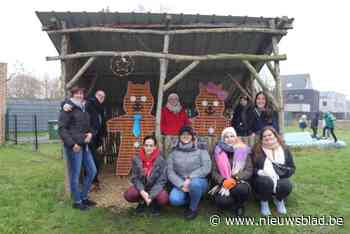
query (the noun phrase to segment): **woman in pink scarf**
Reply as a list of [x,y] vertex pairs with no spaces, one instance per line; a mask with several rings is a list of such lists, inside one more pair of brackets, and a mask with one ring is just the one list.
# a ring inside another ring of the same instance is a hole
[[244,144],[242,142],[237,136],[234,127],[228,127],[223,130],[220,141],[215,147],[212,162],[213,162],[212,175],[212,180],[216,185],[210,190],[209,194],[211,194],[216,205],[221,209],[229,208],[235,216],[244,216],[244,204],[248,199],[251,190],[248,182],[252,176],[253,170],[252,162],[249,154],[250,148]]

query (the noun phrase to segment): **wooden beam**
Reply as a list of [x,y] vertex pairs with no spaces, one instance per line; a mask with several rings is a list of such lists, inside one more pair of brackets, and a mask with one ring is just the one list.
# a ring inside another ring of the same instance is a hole
[[[162,148],[163,146],[161,145],[162,141],[161,134],[161,114],[162,104],[164,92],[164,86],[167,74],[168,62],[165,58],[161,58],[163,59],[160,59],[160,77],[158,87],[158,96],[157,100],[156,117],[156,133],[155,131],[156,138],[159,144],[160,144],[159,147]],[[166,34],[164,37],[163,48],[163,52],[164,54],[168,53],[170,38],[170,36]]]
[[170,88],[176,83],[180,80],[185,77],[186,73],[187,74],[197,66],[200,62],[201,61],[194,61],[183,70],[178,74],[170,80],[164,85],[164,92],[168,90]]
[[70,89],[80,78],[90,66],[96,59],[96,57],[90,57],[87,61],[80,69],[75,75],[68,83],[66,86],[67,89]]
[[274,97],[268,89],[267,89],[259,75],[253,65],[248,61],[244,60],[245,61],[242,61],[246,66],[253,76],[258,83],[266,94],[271,101],[272,104],[274,109],[277,110],[279,110],[279,107]]
[[228,73],[227,74],[227,75],[235,84],[241,92],[245,95],[252,101],[254,101],[253,97],[244,89],[236,79],[234,79],[232,75]]
[[107,57],[120,56],[143,57],[150,57],[159,59],[163,59],[183,61],[194,61],[199,60],[197,61],[216,60],[236,60],[259,61],[264,61],[285,60],[287,59],[286,55],[267,55],[245,54],[241,53],[237,54],[229,54],[225,53],[202,55],[203,56],[189,55],[173,54],[153,52],[141,51],[125,51],[121,52],[109,51],[95,51],[93,52],[80,52],[72,54],[56,56],[46,57],[46,61],[63,60],[80,58],[93,57]]
[[[280,76],[280,68],[279,61],[275,61],[274,64],[274,71],[276,84],[275,88],[276,94],[276,99],[278,104],[280,108],[276,110],[278,111],[278,120],[280,131],[280,133],[283,133],[284,129],[284,114],[283,95],[282,84]],[[278,43],[278,39],[276,36],[272,36],[272,51],[273,55],[278,55],[279,53]],[[276,28],[275,20],[270,20],[270,26],[272,29]]]
[[[61,90],[64,94],[65,97],[67,97],[67,92],[65,84],[66,84],[67,76],[67,62],[62,60],[61,61],[61,86]],[[69,35],[67,34],[63,34],[61,38],[61,47],[60,56],[66,56],[68,53]],[[61,24],[64,29],[66,28],[66,24],[65,21],[62,21]]]
[[[70,182],[69,173],[69,167],[67,151],[65,149],[63,145],[62,146],[62,156],[64,160],[64,193],[66,197],[69,197],[71,192],[70,185],[69,180]],[[67,61],[65,61],[61,60],[61,78],[60,76],[61,82],[61,92],[63,92],[65,97],[67,98],[68,94],[67,90],[65,86],[67,78]],[[67,34],[63,34],[61,38],[61,50],[59,55],[64,56],[69,53],[68,52],[69,42],[69,35]],[[66,28],[66,22],[62,20],[61,24],[64,29]]]
[[96,73],[95,76],[93,76],[91,81],[89,89],[87,93],[87,96],[90,96],[91,95],[96,83],[98,76]]
[[269,34],[286,35],[288,30],[280,29],[263,28],[245,27],[239,27],[217,28],[205,28],[185,29],[165,30],[143,29],[114,28],[112,27],[102,27],[94,26],[92,27],[81,27],[65,29],[53,30],[46,30],[46,28],[42,28],[50,35],[55,34],[69,33],[88,32],[120,33],[141,34],[169,35],[181,34],[200,33],[223,33],[227,32],[248,33],[265,33]]
[[269,70],[273,77],[275,82],[276,82],[277,78],[277,76],[275,72],[275,70],[273,66],[270,62],[266,62],[266,64]]

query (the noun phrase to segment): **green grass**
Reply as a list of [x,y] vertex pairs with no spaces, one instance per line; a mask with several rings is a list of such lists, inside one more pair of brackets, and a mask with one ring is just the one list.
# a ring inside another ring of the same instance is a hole
[[[34,137],[35,135],[35,133],[33,132],[18,132],[17,135],[17,137]],[[38,137],[47,136],[49,135],[48,131],[39,131],[37,132],[38,136]]]
[[[32,151],[31,145],[23,145],[19,146],[7,145],[0,148],[0,233],[122,233],[223,233],[324,233],[350,233],[350,188],[350,175],[349,171],[350,159],[350,148],[335,150],[320,150],[314,149],[298,150],[294,153],[297,169],[296,173],[293,177],[294,189],[287,202],[288,216],[312,215],[316,216],[329,215],[345,217],[345,226],[227,226],[223,223],[215,227],[209,225],[209,217],[216,213],[214,207],[208,201],[204,201],[201,205],[200,215],[196,220],[189,222],[182,219],[182,209],[176,208],[166,208],[160,217],[152,217],[148,215],[138,216],[133,214],[132,209],[108,209],[100,208],[92,209],[87,212],[81,212],[72,209],[70,201],[63,196],[63,163],[60,157],[60,146],[56,144],[41,144],[37,153]],[[251,200],[247,208],[247,216],[260,217],[257,203]],[[345,130],[337,130],[338,137],[350,144],[350,133]]]

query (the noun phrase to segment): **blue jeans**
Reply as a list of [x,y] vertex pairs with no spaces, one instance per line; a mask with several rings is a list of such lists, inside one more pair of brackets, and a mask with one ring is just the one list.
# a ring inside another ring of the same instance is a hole
[[[64,146],[65,153],[68,166],[69,175],[69,179],[71,194],[75,203],[80,203],[84,200],[88,198],[88,194],[93,180],[95,176],[97,171],[92,155],[88,146],[82,147],[79,152],[74,152],[72,148],[67,148],[69,147]],[[80,191],[79,179],[82,166],[83,166],[85,174],[83,181],[82,189]]]
[[193,178],[191,181],[189,188],[189,192],[185,192],[180,189],[176,187],[173,187],[170,193],[170,198],[169,196],[170,203],[171,205],[176,206],[181,206],[189,203],[189,207],[192,211],[197,210],[200,200],[204,193],[207,191],[208,187],[208,183],[206,179],[204,178]]

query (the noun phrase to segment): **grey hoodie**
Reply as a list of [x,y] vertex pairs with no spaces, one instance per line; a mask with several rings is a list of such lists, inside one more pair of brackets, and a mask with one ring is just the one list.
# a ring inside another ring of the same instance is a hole
[[182,187],[186,177],[192,178],[205,177],[210,173],[211,169],[211,160],[209,155],[206,150],[198,149],[196,144],[191,143],[184,145],[180,142],[176,147],[170,154],[167,161],[168,167],[167,172],[169,181],[178,188]]

